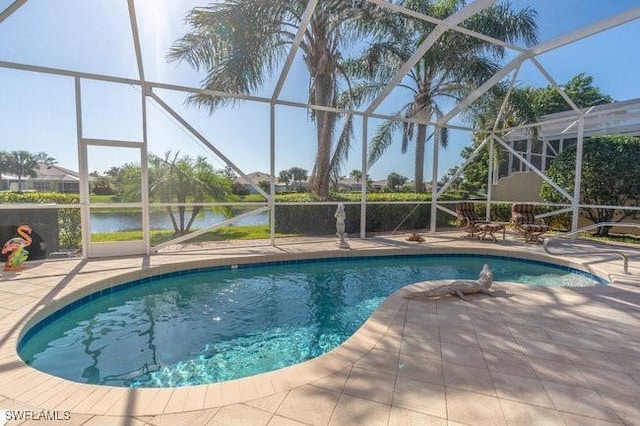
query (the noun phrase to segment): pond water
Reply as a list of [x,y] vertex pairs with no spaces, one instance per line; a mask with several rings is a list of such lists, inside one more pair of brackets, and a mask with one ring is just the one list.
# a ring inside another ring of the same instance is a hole
[[[90,228],[92,233],[118,232],[138,230],[142,229],[142,215],[138,212],[117,212],[101,213],[92,212],[90,218]],[[227,219],[223,214],[213,212],[208,209],[198,215],[194,221],[191,229],[198,229],[213,225]],[[150,213],[150,229],[157,230],[173,229],[170,217],[168,213],[164,211],[155,211]],[[244,218],[235,223],[237,225],[264,225],[269,223],[269,217],[267,211],[256,215]],[[185,216],[185,222],[191,217],[189,211]],[[179,216],[175,214],[177,221]]]

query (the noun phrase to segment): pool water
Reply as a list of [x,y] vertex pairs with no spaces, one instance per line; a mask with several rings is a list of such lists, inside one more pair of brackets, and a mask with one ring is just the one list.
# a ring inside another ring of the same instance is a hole
[[48,320],[20,341],[19,354],[28,364],[42,371],[77,382],[129,387],[175,387],[219,382],[275,370],[316,357],[331,350],[350,337],[392,292],[413,282],[435,279],[476,279],[484,263],[488,263],[493,271],[495,280],[554,286],[589,286],[603,284],[597,278],[574,270],[538,263],[494,257],[446,256],[409,256],[294,263],[190,273],[180,276],[163,277],[94,299],[56,318]]

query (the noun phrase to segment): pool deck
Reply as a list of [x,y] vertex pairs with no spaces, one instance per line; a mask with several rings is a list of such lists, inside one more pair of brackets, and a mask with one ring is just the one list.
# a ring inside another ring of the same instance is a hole
[[[407,425],[640,425],[640,249],[630,256],[630,275],[623,275],[620,256],[596,252],[603,246],[584,242],[569,250],[582,254],[547,257],[541,247],[509,238],[496,242],[462,239],[457,232],[427,236],[424,243],[407,242],[404,235],[349,240],[351,250],[339,250],[335,238],[279,238],[277,248],[265,242],[234,242],[151,256],[87,260],[73,259],[33,263],[21,273],[4,273],[0,281],[0,410],[16,410],[25,415],[47,413],[70,417],[64,424],[85,425]],[[495,282],[493,289],[497,297],[471,294],[469,303],[450,296],[434,299],[404,297],[419,290],[420,285],[408,286],[390,296],[358,332],[336,350],[308,362],[266,374],[218,384],[171,389],[131,389],[78,384],[42,373],[25,365],[16,354],[16,345],[24,328],[71,301],[115,284],[147,275],[205,265],[232,264],[306,258],[413,253],[470,253],[503,255],[556,262],[576,266],[614,280],[611,285],[586,288],[545,288]],[[12,421],[7,424],[44,424],[38,420]]]

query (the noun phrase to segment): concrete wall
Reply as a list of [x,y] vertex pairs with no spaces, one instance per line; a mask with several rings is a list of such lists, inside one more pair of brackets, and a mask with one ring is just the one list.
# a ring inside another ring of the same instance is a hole
[[[57,251],[58,224],[57,213],[57,209],[26,209],[24,210],[9,210],[3,211],[0,221],[0,244],[4,244],[8,240],[17,236],[16,231],[18,226],[24,224],[29,225],[32,230],[32,244],[27,249],[29,252],[28,260],[44,259],[52,252]],[[0,260],[5,261],[7,256],[0,256]]]
[[540,189],[542,182],[542,178],[533,172],[516,172],[509,176],[500,178],[497,184],[492,186],[492,200],[497,201],[520,201],[524,202],[531,201],[537,202],[542,200],[539,195]]

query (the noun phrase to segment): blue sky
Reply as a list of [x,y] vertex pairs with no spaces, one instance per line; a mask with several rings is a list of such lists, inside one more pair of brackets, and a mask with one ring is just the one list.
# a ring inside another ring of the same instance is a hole
[[[137,71],[125,0],[30,0],[0,26],[0,60],[135,78]],[[45,151],[59,160],[59,164],[77,170],[75,106],[72,79],[0,68],[0,150],[26,149],[32,151]],[[539,60],[560,84],[582,71],[594,76],[596,85],[618,101],[640,97],[640,83],[637,78],[640,67],[640,22],[636,21],[541,56]],[[160,96],[247,173],[255,171],[269,172],[269,109],[266,104],[240,103],[213,114],[184,105],[184,94],[158,90]],[[184,32],[183,17],[187,9],[207,3],[193,0],[136,0],[146,75],[147,79],[197,87],[202,76],[183,64],[166,64],[165,56],[171,43]],[[137,87],[84,80],[83,85],[84,131],[85,137],[111,139],[141,140],[140,95]],[[640,5],[640,0],[566,0],[560,1],[542,0],[524,1],[511,1],[514,8],[529,6],[539,11],[540,38],[542,42],[596,21]],[[280,106],[276,109],[276,171],[298,165],[311,171],[315,154],[315,132],[305,110]],[[149,102],[149,150],[157,154],[170,150],[192,155],[207,155],[216,166],[222,168],[224,164],[200,145],[156,105]],[[413,159],[410,153],[402,156],[398,142],[369,172],[374,179],[386,178],[390,171],[413,177]],[[92,148],[89,153],[89,170],[104,170],[138,158],[136,150]],[[299,57],[284,87],[282,98],[305,102],[309,77]],[[453,132],[449,147],[440,154],[440,175],[460,162],[460,150],[472,142],[467,132]],[[520,84],[543,86],[549,84],[533,66],[524,64],[518,79]],[[396,111],[408,95],[397,88],[377,112],[388,113]],[[344,173],[361,167],[361,134],[359,129]],[[425,176],[431,176],[431,147],[427,146],[428,157]],[[262,90],[262,95],[269,96],[275,83],[276,77]],[[370,134],[381,121],[372,119],[369,124]],[[12,2],[0,0],[0,10]],[[355,125],[360,129],[363,123],[358,118]]]

